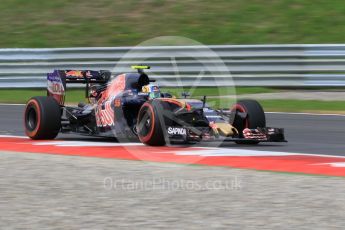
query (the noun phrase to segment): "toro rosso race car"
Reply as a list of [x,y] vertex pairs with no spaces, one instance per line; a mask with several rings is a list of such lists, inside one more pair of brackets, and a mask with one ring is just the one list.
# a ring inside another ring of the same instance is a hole
[[[153,82],[144,71],[149,66],[133,66],[138,72],[120,74],[113,77],[110,71],[72,70],[57,70],[47,75],[47,96],[39,96],[31,98],[26,105],[24,117],[25,131],[28,136],[33,139],[53,139],[60,133],[75,133],[94,136],[107,137],[114,137],[120,140],[130,140],[139,141],[147,145],[158,146],[173,143],[193,143],[203,141],[225,140],[245,144],[256,144],[260,142],[285,142],[284,129],[266,127],[265,113],[259,103],[253,100],[243,100],[239,101],[229,109],[219,110],[210,108],[206,102],[206,96],[201,100],[187,98],[187,92],[184,97],[178,99],[168,93],[161,92],[159,86]],[[82,83],[86,85],[86,96],[88,103],[80,103],[76,106],[69,106],[65,105],[66,86],[73,83]]]

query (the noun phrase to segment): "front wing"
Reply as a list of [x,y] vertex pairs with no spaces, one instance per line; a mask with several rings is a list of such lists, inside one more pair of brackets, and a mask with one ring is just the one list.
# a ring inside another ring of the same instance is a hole
[[212,129],[208,129],[204,127],[167,127],[167,134],[169,139],[173,141],[182,141],[191,142],[198,141],[196,142],[205,141],[221,141],[245,143],[262,142],[287,142],[284,133],[284,129],[280,128],[275,128],[269,127],[253,129],[247,129],[243,130],[243,134],[237,135],[230,137],[226,137],[213,133]]

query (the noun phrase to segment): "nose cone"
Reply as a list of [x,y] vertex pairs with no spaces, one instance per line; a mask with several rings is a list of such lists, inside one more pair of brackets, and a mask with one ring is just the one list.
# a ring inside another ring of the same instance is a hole
[[220,135],[223,136],[227,137],[232,136],[233,136],[238,133],[237,129],[231,125],[227,123],[215,123],[216,128]]

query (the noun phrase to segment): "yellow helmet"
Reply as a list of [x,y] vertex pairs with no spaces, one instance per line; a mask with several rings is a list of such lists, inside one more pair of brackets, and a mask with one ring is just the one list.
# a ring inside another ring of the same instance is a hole
[[150,93],[150,86],[148,85],[146,85],[142,87],[142,92],[145,93]]

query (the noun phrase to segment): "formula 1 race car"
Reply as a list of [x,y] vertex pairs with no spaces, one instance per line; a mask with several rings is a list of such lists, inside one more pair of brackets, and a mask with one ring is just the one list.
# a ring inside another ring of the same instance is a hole
[[[260,142],[285,142],[284,129],[266,127],[265,113],[259,103],[253,100],[243,100],[239,101],[229,109],[218,110],[210,108],[206,102],[206,96],[201,100],[187,98],[187,94],[182,98],[178,99],[168,93],[161,92],[159,87],[148,76],[144,71],[149,66],[133,66],[138,72],[120,74],[113,77],[110,71],[72,70],[57,70],[47,75],[47,96],[32,97],[27,103],[25,110],[24,120],[26,135],[33,139],[53,139],[60,133],[75,133],[94,136],[114,137],[120,140],[140,141],[148,145],[156,146],[174,143],[191,143],[203,141],[225,140],[243,144],[256,144]],[[65,106],[65,99],[66,86],[73,83],[82,83],[86,85],[85,95],[89,102],[85,104],[80,102],[77,106]]]

